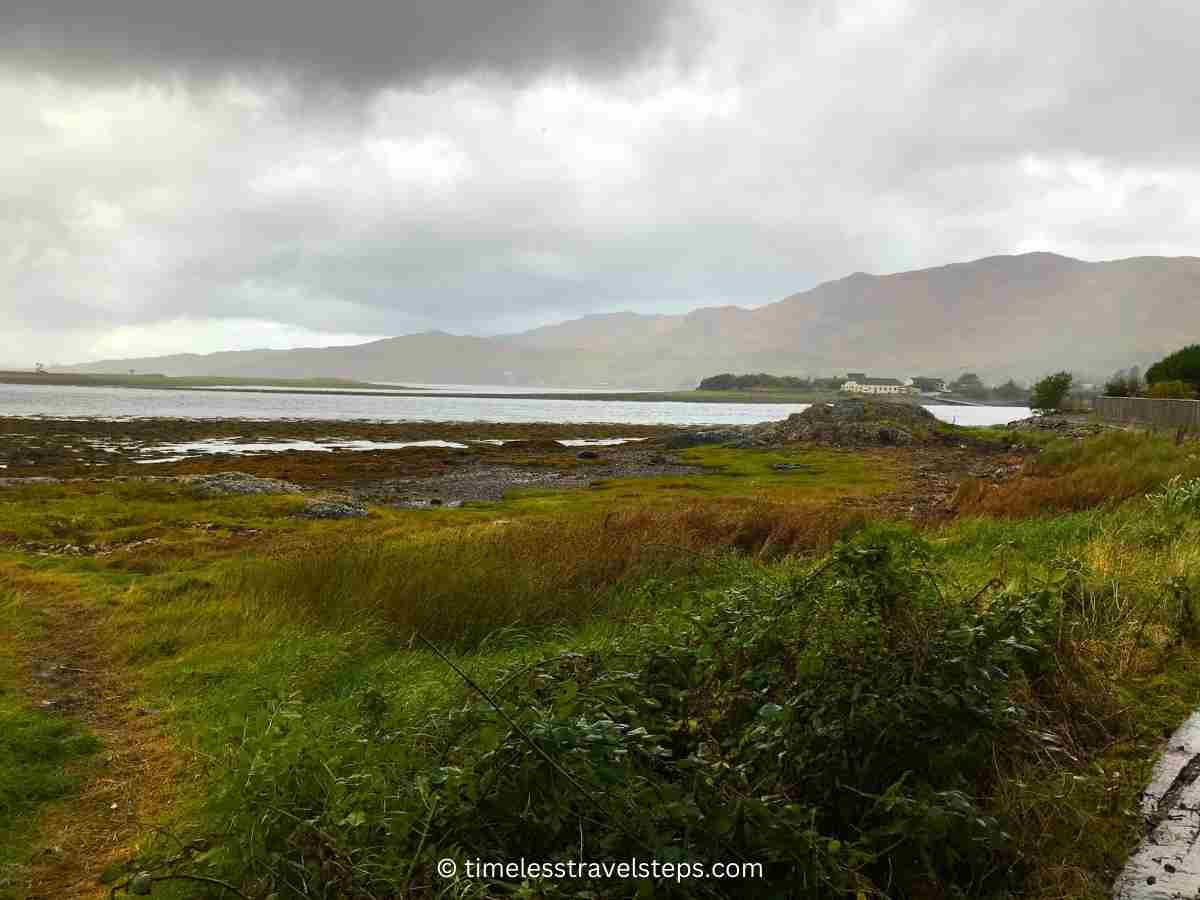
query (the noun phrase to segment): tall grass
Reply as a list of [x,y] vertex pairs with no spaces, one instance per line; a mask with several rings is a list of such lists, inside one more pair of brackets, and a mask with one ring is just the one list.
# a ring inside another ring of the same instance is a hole
[[762,504],[750,507],[685,506],[674,510],[646,509],[567,519],[496,522],[430,534],[401,542],[341,540],[287,547],[270,559],[250,558],[224,575],[213,589],[222,596],[236,597],[250,616],[331,623],[378,622],[400,637],[418,632],[432,639],[477,642],[498,629],[579,624],[602,610],[611,614],[621,602],[620,588],[652,576],[673,578],[730,549],[761,558],[824,548],[854,526],[860,516],[847,510]]
[[972,478],[961,486],[954,500],[954,508],[959,513],[1024,517],[1062,511],[1076,511],[1144,495],[1158,489],[1175,475],[1190,478],[1200,476],[1200,446],[1195,443],[1178,444],[1170,438],[1123,431],[1116,431],[1084,441],[1055,441],[1027,464],[1025,476],[999,485]]

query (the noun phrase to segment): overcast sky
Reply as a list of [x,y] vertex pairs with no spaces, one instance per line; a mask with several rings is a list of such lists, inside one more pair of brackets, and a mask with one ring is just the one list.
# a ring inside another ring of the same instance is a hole
[[1003,4],[952,0],[622,0],[2,0],[0,21],[0,364],[79,361],[170,352],[343,343],[428,329],[490,335],[601,311],[677,312],[714,304],[759,305],[857,270],[884,273],[1001,253],[1048,250],[1089,259],[1200,254],[1200,5],[1191,0],[1017,0]]

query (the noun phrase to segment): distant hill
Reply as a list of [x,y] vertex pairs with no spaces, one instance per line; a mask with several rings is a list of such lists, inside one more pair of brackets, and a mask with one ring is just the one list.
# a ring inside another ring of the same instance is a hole
[[1146,257],[1091,263],[1049,253],[1002,256],[883,276],[857,273],[753,310],[730,306],[699,309],[685,315],[643,315],[631,312],[589,316],[512,335],[490,338],[463,337],[433,331],[348,347],[249,351],[105,361],[70,368],[76,371],[152,371],[170,375],[222,375],[288,377],[340,377],[368,380],[562,386],[681,387],[720,371],[831,374],[854,370],[880,375],[957,374],[966,368],[997,382],[1011,376],[1030,378],[1061,367],[1103,375],[1132,364],[1144,365],[1200,337],[1200,257]]

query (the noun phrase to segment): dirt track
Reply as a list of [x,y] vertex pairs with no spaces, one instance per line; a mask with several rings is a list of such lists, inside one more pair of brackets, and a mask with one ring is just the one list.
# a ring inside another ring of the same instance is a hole
[[[86,728],[102,745],[97,755],[73,765],[84,782],[68,802],[53,805],[40,822],[35,859],[27,880],[26,900],[97,900],[108,896],[109,889],[98,881],[107,866],[134,857],[150,825],[161,819],[182,765],[179,754],[164,733],[153,711],[136,708],[134,687],[121,679],[104,651],[99,631],[103,612],[63,584],[48,585],[29,575],[45,634],[34,647],[23,648],[27,680],[23,686],[32,705],[50,715],[66,714]],[[23,586],[20,576],[5,579],[19,592]]]

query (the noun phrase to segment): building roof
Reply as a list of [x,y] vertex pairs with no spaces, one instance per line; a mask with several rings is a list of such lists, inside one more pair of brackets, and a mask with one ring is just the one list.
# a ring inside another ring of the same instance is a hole
[[900,380],[893,378],[867,378],[858,383],[861,383],[869,385],[890,386],[903,386],[903,384]]

